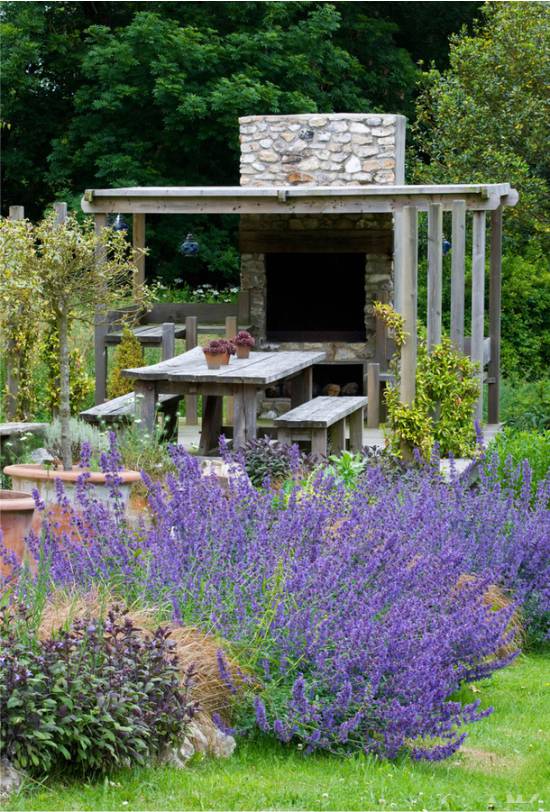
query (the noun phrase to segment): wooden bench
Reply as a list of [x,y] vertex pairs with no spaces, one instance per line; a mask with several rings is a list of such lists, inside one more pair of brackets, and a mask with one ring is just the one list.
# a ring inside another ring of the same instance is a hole
[[360,451],[363,446],[363,413],[368,401],[368,397],[335,397],[326,396],[315,398],[278,417],[274,421],[278,431],[279,442],[289,443],[298,439],[310,439],[312,454],[326,455],[329,442],[333,453],[345,450],[345,435],[346,419],[349,423],[350,445],[352,451]]
[[[113,424],[130,421],[136,414],[135,392],[130,393],[120,396],[80,412],[80,417],[90,424]],[[163,434],[166,439],[177,438],[178,418],[178,413],[177,409],[180,395],[162,394],[158,396],[159,409],[165,416],[165,424]]]

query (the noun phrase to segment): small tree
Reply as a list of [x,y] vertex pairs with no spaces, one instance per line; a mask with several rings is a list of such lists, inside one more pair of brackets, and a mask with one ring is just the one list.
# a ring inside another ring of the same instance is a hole
[[35,312],[44,320],[53,320],[59,338],[58,353],[60,385],[59,400],[59,413],[64,470],[70,470],[72,466],[70,428],[70,362],[69,349],[70,327],[75,320],[93,320],[95,313],[103,313],[132,296],[134,300],[144,301],[144,290],[134,288],[134,276],[137,270],[133,261],[133,251],[127,242],[124,233],[106,228],[95,234],[93,224],[87,220],[82,226],[73,215],[61,216],[53,212],[36,225],[23,221],[2,221],[2,236],[9,248],[9,263],[4,263],[9,270],[2,275],[6,282],[0,287],[1,305],[9,297],[8,284],[11,291],[17,293],[21,302],[32,301]]

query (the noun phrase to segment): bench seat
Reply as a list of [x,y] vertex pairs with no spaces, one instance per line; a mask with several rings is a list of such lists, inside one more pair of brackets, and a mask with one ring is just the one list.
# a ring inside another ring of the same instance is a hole
[[[80,412],[80,417],[89,423],[95,424],[102,423],[111,424],[131,420],[135,415],[135,392],[130,392]],[[177,407],[181,395],[160,394],[158,398],[160,411],[166,414],[167,420],[164,433],[167,437],[173,437],[177,430]]]
[[279,441],[289,443],[299,434],[301,438],[305,432],[311,440],[312,453],[326,456],[329,442],[332,452],[344,451],[346,435],[345,430],[347,420],[349,424],[350,446],[353,451],[360,451],[363,445],[363,413],[368,401],[368,397],[353,397],[349,396],[337,397],[323,396],[312,399],[273,420],[277,428]]

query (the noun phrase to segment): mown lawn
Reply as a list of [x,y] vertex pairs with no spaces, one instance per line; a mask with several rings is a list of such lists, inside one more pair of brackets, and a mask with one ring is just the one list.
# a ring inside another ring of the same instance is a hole
[[16,810],[198,810],[203,809],[228,810],[291,809],[336,810],[396,809],[419,810],[548,810],[550,806],[550,653],[526,655],[473,690],[485,706],[494,705],[495,711],[489,718],[473,726],[462,753],[443,763],[422,763],[405,760],[398,763],[386,763],[360,756],[344,759],[323,755],[306,756],[298,750],[277,745],[269,741],[241,743],[233,757],[227,761],[206,760],[192,763],[183,771],[165,768],[122,771],[96,783],[52,781],[44,785],[28,786],[4,808]]

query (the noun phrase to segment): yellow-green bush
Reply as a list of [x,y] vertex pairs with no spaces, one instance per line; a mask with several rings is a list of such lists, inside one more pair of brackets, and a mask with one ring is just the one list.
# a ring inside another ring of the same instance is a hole
[[116,350],[114,356],[114,363],[109,378],[109,382],[108,389],[109,397],[114,398],[125,394],[132,391],[134,387],[131,379],[123,377],[121,373],[123,369],[142,366],[144,362],[143,350],[140,343],[129,326],[124,324],[121,341]]

